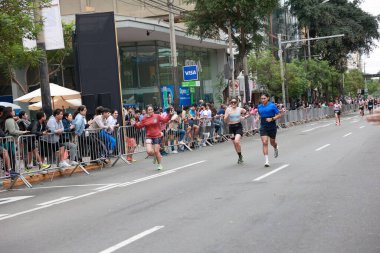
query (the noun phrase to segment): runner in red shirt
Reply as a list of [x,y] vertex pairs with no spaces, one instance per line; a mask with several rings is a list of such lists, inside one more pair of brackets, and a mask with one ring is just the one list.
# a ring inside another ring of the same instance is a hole
[[146,147],[148,156],[153,156],[154,158],[153,164],[157,163],[158,165],[157,170],[163,170],[161,163],[162,158],[160,152],[160,147],[162,134],[161,129],[161,123],[167,123],[171,118],[173,114],[173,109],[170,110],[170,113],[163,117],[161,115],[155,114],[152,106],[147,106],[146,110],[147,113],[141,122],[136,122],[132,119],[131,124],[137,128],[141,128],[145,127],[146,131]]

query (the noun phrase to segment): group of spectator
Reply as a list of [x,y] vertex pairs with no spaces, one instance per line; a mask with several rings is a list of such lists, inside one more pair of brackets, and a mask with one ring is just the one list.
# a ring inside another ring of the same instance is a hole
[[2,168],[5,172],[5,176],[9,176],[17,173],[15,169],[16,165],[16,158],[20,159],[20,167],[24,167],[26,172],[30,172],[36,165],[42,171],[46,171],[55,162],[61,171],[69,167],[78,165],[78,163],[83,161],[82,157],[89,156],[92,158],[99,157],[107,158],[116,152],[116,139],[114,129],[119,126],[118,119],[118,112],[115,110],[111,112],[108,108],[100,107],[96,108],[95,115],[93,119],[87,121],[86,117],[87,113],[87,107],[82,105],[77,109],[73,115],[60,109],[55,109],[48,120],[44,112],[37,112],[35,116],[35,120],[30,121],[29,116],[25,111],[20,111],[17,116],[11,107],[0,107],[0,157],[2,161]]

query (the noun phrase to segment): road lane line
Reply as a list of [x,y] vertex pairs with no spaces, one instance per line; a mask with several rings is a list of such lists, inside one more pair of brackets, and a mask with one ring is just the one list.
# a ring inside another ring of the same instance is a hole
[[347,137],[353,134],[352,133],[352,132],[349,133],[343,136],[343,138]]
[[319,151],[331,145],[332,144],[327,144],[321,147],[316,149],[315,151]]
[[163,226],[156,226],[152,228],[134,236],[128,239],[113,246],[100,252],[101,253],[111,253],[134,242],[142,238],[159,230],[165,227]]
[[0,205],[9,203],[22,200],[30,198],[35,197],[34,195],[30,196],[20,196],[12,197],[4,198],[0,198]]
[[257,178],[252,181],[259,181],[279,171],[289,166],[289,164],[285,164],[287,165],[284,165],[272,171]]
[[361,129],[365,128],[365,126],[360,126],[360,130]]
[[158,177],[173,173],[181,169],[195,165],[206,162],[206,160],[202,160],[202,161],[197,162],[179,167],[150,176],[143,178],[137,179],[131,182],[127,182],[123,183],[115,184],[111,186],[108,184],[109,187],[104,189],[93,192],[92,192],[74,197],[69,197],[61,200],[57,200],[54,202],[50,204],[43,205],[36,208],[31,209],[13,214],[8,215],[3,217],[0,217],[0,221],[18,216],[29,213],[46,208],[64,203],[89,196],[99,193],[103,191],[109,190],[117,187],[130,185],[134,184]]
[[60,201],[68,199],[74,197],[72,196],[66,196],[68,197],[64,197],[53,200],[46,202],[44,202],[36,205],[40,206],[49,205],[54,203],[56,202],[60,202]]
[[331,122],[330,124],[326,124],[326,125],[319,126],[306,130],[302,131],[303,133],[308,132],[321,128],[327,127],[331,125]]
[[8,215],[9,214],[0,214],[0,218]]
[[55,186],[37,187],[21,189],[12,189],[12,191],[26,191],[42,189],[46,189],[63,188],[80,187],[84,187],[101,186],[107,186],[110,184],[87,184],[83,185],[71,185],[59,186]]

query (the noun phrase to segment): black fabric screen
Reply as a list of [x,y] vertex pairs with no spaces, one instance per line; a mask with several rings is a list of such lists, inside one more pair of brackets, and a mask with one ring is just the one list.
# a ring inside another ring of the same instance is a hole
[[[100,106],[108,106],[111,110],[116,109],[121,112],[122,107],[119,76],[118,53],[115,29],[114,12],[106,12],[108,13],[76,14],[76,29],[74,39],[75,50],[77,63],[77,71],[79,83],[79,87],[83,98],[88,95],[95,94],[95,103],[94,107]],[[103,99],[99,99],[101,94],[109,94]],[[100,103],[102,102],[107,103],[107,105]],[[89,106],[85,102],[84,105]]]

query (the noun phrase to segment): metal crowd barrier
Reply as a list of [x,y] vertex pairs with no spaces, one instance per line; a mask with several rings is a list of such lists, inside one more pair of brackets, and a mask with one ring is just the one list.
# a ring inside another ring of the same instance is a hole
[[0,179],[11,179],[11,183],[9,188],[12,188],[16,182],[19,177],[27,187],[31,187],[31,185],[21,173],[18,165],[19,157],[18,159],[17,146],[16,139],[10,135],[6,137],[0,138],[0,162],[1,170]]
[[[329,117],[334,117],[335,113],[334,112],[334,108],[332,107],[325,107],[323,108],[306,108],[294,110],[286,111],[283,116],[283,117],[278,120],[278,124],[282,125],[291,124],[304,123],[317,120],[325,119]],[[349,112],[351,112],[357,109],[357,105],[351,104],[349,105],[343,105],[341,110],[343,114]]]

